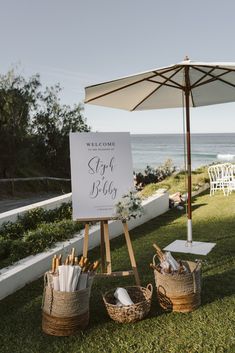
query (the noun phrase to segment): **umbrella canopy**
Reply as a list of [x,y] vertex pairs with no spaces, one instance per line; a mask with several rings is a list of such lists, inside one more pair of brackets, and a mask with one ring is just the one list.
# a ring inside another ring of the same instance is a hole
[[145,72],[90,86],[85,88],[86,94],[85,103],[87,103],[114,108],[118,108],[131,111],[182,107],[182,93],[189,89],[189,106],[192,107],[204,106],[235,101],[235,63],[214,63],[192,62],[189,59],[177,64]]
[[191,61],[186,57],[184,61],[177,64],[168,66],[94,85],[85,88],[85,103],[109,107],[122,109],[130,111],[184,107],[186,111],[187,149],[188,198],[188,234],[187,239],[190,244],[192,241],[192,226],[191,195],[191,154],[190,131],[190,107],[194,107],[231,102],[235,102],[235,63],[217,62],[208,63],[204,62],[195,62]]

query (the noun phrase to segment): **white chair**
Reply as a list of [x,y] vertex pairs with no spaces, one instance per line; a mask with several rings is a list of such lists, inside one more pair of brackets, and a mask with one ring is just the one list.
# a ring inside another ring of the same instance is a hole
[[229,167],[228,165],[228,169],[229,185],[229,193],[231,193],[234,189],[235,191],[235,165],[230,163]]
[[208,172],[210,180],[210,196],[214,195],[215,191],[222,190],[225,196],[228,196],[230,192],[231,186],[230,163],[226,163],[224,164],[220,164],[211,166],[208,168]]

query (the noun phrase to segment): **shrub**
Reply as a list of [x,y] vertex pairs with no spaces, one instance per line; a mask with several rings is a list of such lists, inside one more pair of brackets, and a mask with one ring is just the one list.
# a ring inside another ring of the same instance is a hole
[[8,222],[3,224],[0,230],[0,236],[5,239],[20,239],[24,231],[24,228],[21,222],[11,223],[13,222]]
[[54,243],[59,241],[63,241],[72,237],[73,234],[79,231],[84,227],[82,223],[75,222],[71,220],[64,220],[62,221],[53,223],[45,224],[47,223],[42,224],[35,230],[30,231],[26,232],[23,238],[23,241],[31,245],[31,250],[33,254],[35,254],[48,248]]
[[1,261],[8,257],[10,254],[10,249],[11,241],[3,238],[1,236],[0,239],[0,259]]
[[10,247],[10,251],[9,258],[11,262],[12,263],[19,260],[32,254],[32,244],[24,242],[21,240],[15,240],[11,242]]
[[30,230],[34,230],[42,223],[49,223],[57,221],[60,221],[64,219],[72,219],[72,206],[71,202],[69,203],[64,203],[59,207],[55,209],[51,210],[45,210],[42,208],[36,208],[32,210],[27,212],[18,218],[18,219],[15,223],[9,222],[2,225],[0,229],[0,236],[5,239],[9,239],[14,240],[22,238],[24,232]]
[[36,229],[37,225],[43,222],[44,222],[45,217],[45,213],[46,211],[42,208],[36,208],[27,212],[21,216],[19,217],[18,222],[23,225],[24,230],[35,229]]
[[59,208],[52,210],[44,210],[40,208],[36,208],[19,217],[17,222],[13,223],[9,222],[2,225],[0,231],[0,256],[1,266],[9,265],[13,262],[17,261],[31,254],[35,254],[41,252],[50,247],[56,242],[65,240],[70,238],[84,227],[82,223],[72,221],[72,207],[71,203],[66,204],[64,203]]
[[149,184],[157,183],[163,180],[167,177],[171,175],[176,171],[176,167],[172,165],[174,164],[172,162],[169,158],[163,165],[156,168],[155,169],[149,166],[147,166],[144,172],[144,174],[140,173],[135,174],[136,187],[139,191],[140,190],[145,186]]

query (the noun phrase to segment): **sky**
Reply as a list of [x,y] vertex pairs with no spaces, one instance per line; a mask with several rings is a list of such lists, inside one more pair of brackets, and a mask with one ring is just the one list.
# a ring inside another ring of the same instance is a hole
[[[128,75],[180,62],[187,55],[194,61],[223,61],[235,62],[235,48],[234,44],[235,24],[234,18],[235,8],[235,0],[199,0],[195,1],[187,0],[42,0],[0,0],[0,24],[1,42],[0,71],[3,75],[13,66],[18,66],[18,72],[27,77],[36,73],[40,74],[43,85],[51,86],[59,82],[63,88],[61,95],[62,103],[72,105],[83,101],[85,97],[84,87],[90,85]],[[85,104],[83,114],[93,131],[129,131],[133,133],[179,133],[183,132],[182,109],[174,109],[154,110],[146,112],[131,112]],[[235,102],[221,105],[191,109],[191,129],[193,133],[220,132],[235,132]]]

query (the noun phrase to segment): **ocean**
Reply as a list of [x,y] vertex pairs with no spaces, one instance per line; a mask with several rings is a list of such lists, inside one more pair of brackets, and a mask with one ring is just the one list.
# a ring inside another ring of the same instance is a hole
[[[179,169],[184,168],[184,137],[180,134],[145,134],[141,135],[131,135],[131,142],[134,171],[143,171],[146,167],[148,165],[152,167],[156,167],[163,164],[167,159],[171,159],[174,165]],[[220,163],[228,161],[235,163],[235,133],[223,133],[219,134],[191,134],[191,145],[192,169],[215,162]]]

